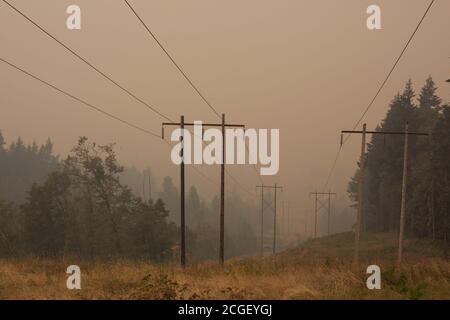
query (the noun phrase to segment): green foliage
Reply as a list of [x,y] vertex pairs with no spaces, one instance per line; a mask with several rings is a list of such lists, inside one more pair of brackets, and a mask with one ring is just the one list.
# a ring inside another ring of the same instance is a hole
[[[403,92],[396,95],[392,101],[385,118],[375,130],[380,131],[402,131],[408,121],[410,131],[430,133],[430,138],[410,136],[408,158],[407,202],[406,231],[409,236],[422,237],[429,237],[433,239],[447,239],[450,229],[448,210],[450,206],[450,134],[450,106],[442,105],[442,101],[436,94],[436,87],[431,77],[427,80],[416,101],[411,81],[408,81]],[[363,224],[365,230],[372,231],[398,231],[402,179],[404,136],[400,135],[393,136],[373,135],[372,139],[368,146],[366,156],[365,189],[371,192],[365,192]],[[358,183],[359,165],[348,187],[350,199],[356,202]]]
[[20,244],[21,237],[20,230],[20,225],[21,221],[19,212],[13,204],[5,202],[0,200],[0,256],[7,257],[15,256],[21,249]]
[[[118,163],[113,145],[98,145],[83,136],[65,159],[61,160],[52,155],[52,145],[50,141],[39,148],[35,143],[27,147],[20,138],[6,149],[4,139],[0,133],[0,199],[9,199],[17,204],[0,201],[0,257],[28,254],[44,257],[79,256],[87,258],[107,257],[128,257],[158,260],[175,258],[179,247],[180,202],[179,191],[170,177],[164,177],[159,199],[151,199],[149,190],[140,189],[150,185],[150,171],[144,172],[144,177],[135,168],[124,174],[124,168]],[[196,188],[191,186],[186,200],[187,250],[189,260],[216,259],[218,249],[218,222],[219,202],[217,198],[207,201],[200,197]],[[248,216],[256,217],[255,208],[236,197],[226,199],[227,212],[225,237],[228,257],[250,253],[256,251],[256,240]],[[122,180],[131,185],[136,178],[140,182],[131,189]]]
[[419,300],[425,295],[425,291],[427,287],[427,285],[424,281],[414,286],[408,284],[408,280],[406,274],[402,272],[396,272],[395,269],[389,269],[389,270],[382,272],[382,277],[383,281],[387,284],[390,289],[399,294],[407,296],[409,300]]
[[30,145],[25,145],[21,138],[19,138],[6,147],[6,142],[0,131],[0,199],[18,204],[23,203],[26,198],[26,193],[33,183],[42,183],[46,178],[49,173],[57,169],[58,163],[58,158],[53,155],[53,144],[49,139],[45,144],[38,146],[35,142]]
[[167,257],[171,246],[175,243],[176,227],[167,221],[167,212],[161,200],[145,202],[132,194],[129,188],[120,184],[119,175],[123,169],[118,163],[112,145],[100,146],[83,137],[67,158],[62,162],[59,170],[51,173],[42,185],[34,185],[30,191],[27,202],[22,206],[24,217],[24,235],[26,251],[31,254],[48,257],[55,257],[67,255],[74,255],[91,258],[98,257],[127,256],[154,259],[158,260]]

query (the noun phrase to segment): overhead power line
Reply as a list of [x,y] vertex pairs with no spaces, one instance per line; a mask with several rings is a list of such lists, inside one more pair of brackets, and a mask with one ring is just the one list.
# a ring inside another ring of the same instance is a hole
[[151,30],[148,26],[143,20],[128,0],[124,0],[126,4],[144,27],[150,35],[156,42],[173,64],[179,71],[188,82],[190,85],[208,106],[217,116],[220,120],[221,116],[219,113],[205,97],[198,88],[183,70],[180,66],[174,59]]
[[133,124],[114,115],[90,103],[89,103],[82,99],[66,91],[61,89],[54,85],[31,73],[8,61],[0,57],[0,61],[1,61],[13,68],[34,79],[40,82],[69,97],[77,101],[94,110],[131,127],[149,135],[159,138],[161,137],[156,133],[143,128]]
[[[354,131],[364,118],[367,113],[373,105],[375,101],[388,81],[390,77],[412,41],[414,37],[431,8],[436,0],[431,0],[431,1],[423,15],[408,40],[397,59],[379,88],[374,96],[366,108],[363,113],[354,126],[353,129]],[[349,134],[344,142],[347,140],[350,135]]]
[[[113,79],[90,62],[57,38],[28,16],[16,7],[6,0],[1,0],[12,9],[49,37],[99,74],[126,93],[134,99],[148,108],[161,117],[167,120],[172,121],[170,118],[151,105],[140,98]],[[3,59],[2,61],[33,78],[72,98],[79,102],[108,116],[109,117],[121,122],[142,132],[158,137],[159,135],[151,131],[144,129],[105,111],[61,89],[22,69]],[[198,89],[170,55],[138,15],[131,5],[126,1],[128,5],[155,40],[186,79],[212,110],[218,115],[218,113],[214,107],[208,102]],[[201,175],[206,178],[207,177],[195,168],[195,170]],[[248,193],[248,191],[239,184],[237,185]],[[236,183],[236,178],[232,180]]]
[[[149,130],[145,129],[130,122],[122,119],[80,98],[52,84],[33,74],[29,72],[9,61],[0,57],[0,61],[1,61],[9,66],[14,69],[21,72],[26,75],[40,82],[62,94],[69,97],[74,100],[106,116],[122,123],[128,126],[141,132],[152,136],[160,139],[160,135],[156,133]],[[193,165],[192,167],[199,175],[212,184],[217,184],[212,179],[203,173],[197,168]],[[165,140],[163,140],[167,146],[171,145]],[[249,192],[240,185],[237,185],[247,192]]]
[[[393,65],[376,92],[374,96],[369,103],[358,120],[353,127],[353,131],[357,128],[368,112],[371,109],[377,98],[387,83],[400,61],[419,29],[432,7],[436,0],[431,0],[424,13],[415,28]],[[342,141],[335,158],[325,184],[325,189],[329,183],[329,182],[334,171],[343,146],[348,140],[351,135],[350,133],[346,138]]]
[[6,0],[1,0],[6,4],[15,11],[48,36],[76,57],[94,70],[103,77],[108,80],[112,83],[130,96],[134,99],[148,108],[161,117],[167,120],[172,121],[172,120],[154,107],[149,104],[121,85],[91,63],[61,41],[51,34],[41,26],[21,11]]
[[[206,98],[185,72],[168,51],[154,33],[148,26],[134,8],[128,0],[123,0],[148,33],[154,40],[177,69],[195,91],[206,104],[214,113],[220,120],[221,116],[217,110]],[[227,172],[231,179],[240,187],[242,187],[237,181],[231,174],[232,173]],[[261,183],[262,183],[262,179],[259,175],[257,171],[255,166],[253,166]],[[246,191],[244,192],[250,193],[247,189],[242,189]],[[246,145],[247,150],[248,152],[247,143]]]

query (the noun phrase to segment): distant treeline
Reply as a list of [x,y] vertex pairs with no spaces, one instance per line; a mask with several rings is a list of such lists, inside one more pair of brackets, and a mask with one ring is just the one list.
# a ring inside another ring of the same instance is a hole
[[[382,131],[403,131],[408,121],[410,131],[430,133],[430,137],[414,136],[409,136],[408,168],[406,218],[406,230],[410,237],[428,237],[434,239],[446,240],[450,233],[450,223],[449,219],[450,205],[450,106],[443,104],[441,99],[436,95],[436,87],[431,77],[426,82],[416,100],[411,81],[408,81],[403,92],[396,95],[390,104],[389,109],[385,118],[375,130]],[[403,160],[404,136],[399,134],[394,136],[374,135],[368,146],[366,157],[364,213],[363,220],[363,226],[365,230],[376,231],[397,231],[399,224]],[[350,198],[356,202],[357,196],[359,168],[349,185]]]
[[[66,159],[61,160],[52,154],[52,145],[50,141],[39,147],[35,143],[28,147],[19,139],[7,147],[0,133],[0,257],[27,255],[46,257],[78,256],[85,258],[100,258],[123,257],[158,260],[177,259],[179,239],[179,192],[169,176],[165,178],[160,192],[151,199],[136,195],[129,187],[120,181],[125,169],[118,163],[113,145],[101,146],[82,137]],[[189,189],[187,197],[187,240],[188,258],[193,260],[218,258],[218,198],[210,202],[202,200],[194,186]],[[237,197],[227,198],[226,241],[226,252],[229,257],[256,252],[256,238],[250,225],[257,209],[252,207]]]

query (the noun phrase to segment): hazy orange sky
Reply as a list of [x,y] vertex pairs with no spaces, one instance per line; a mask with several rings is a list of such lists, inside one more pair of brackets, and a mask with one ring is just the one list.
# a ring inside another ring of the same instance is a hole
[[[265,184],[277,182],[285,187],[283,198],[291,203],[291,209],[300,216],[312,206],[307,193],[323,188],[339,144],[340,129],[351,129],[360,116],[394,62],[428,5],[429,0],[313,0],[242,1],[232,0],[130,0],[136,9],[171,54],[220,113],[225,113],[229,121],[242,123],[253,128],[279,128],[281,137],[280,171],[276,177],[262,177]],[[217,121],[214,114],[189,86],[121,0],[9,0],[17,7],[126,88],[174,119],[184,114],[187,120]],[[126,165],[141,168],[149,166],[160,179],[165,175],[177,176],[178,168],[170,162],[170,151],[160,140],[150,137],[103,116],[0,63],[0,129],[8,141],[20,136],[27,142],[34,140],[42,144],[48,136],[53,140],[57,154],[66,155],[82,134],[100,143],[116,142],[119,158]],[[109,83],[0,1],[0,57],[11,61],[50,82],[126,120],[153,131],[160,132],[162,119]],[[429,75],[433,76],[443,101],[450,101],[450,85],[444,81],[450,77],[449,0],[437,0],[435,4],[391,78],[365,119],[369,128],[374,128],[384,116],[389,102],[410,77],[413,81],[417,93]],[[343,150],[328,188],[338,193],[339,206],[348,204],[345,195],[348,180],[354,171],[360,148],[360,137],[352,137]],[[250,166],[230,166],[229,170],[252,194],[260,180]],[[82,31],[71,31],[66,28],[66,8],[73,3],[82,8]],[[366,26],[366,7],[377,3],[382,9],[382,30],[369,31]],[[196,183],[203,194],[210,196],[218,192],[220,184],[213,185],[203,179],[194,171],[187,169],[188,184]],[[220,172],[218,167],[200,166],[200,170],[218,182]],[[235,184],[227,179],[228,188],[241,192]]]

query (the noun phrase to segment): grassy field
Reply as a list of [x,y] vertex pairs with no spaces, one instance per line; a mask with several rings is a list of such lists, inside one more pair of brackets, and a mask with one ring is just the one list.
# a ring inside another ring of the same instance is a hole
[[[205,262],[189,265],[184,272],[178,266],[169,264],[159,265],[133,261],[79,261],[71,259],[61,260],[40,260],[29,258],[13,260],[0,260],[0,299],[450,299],[450,260],[447,252],[427,241],[407,240],[405,250],[405,263],[399,271],[394,268],[396,249],[395,237],[387,234],[365,235],[362,240],[361,264],[357,267],[351,264],[353,236],[349,232],[307,242],[301,246],[279,253],[276,257],[236,259],[228,260],[225,267],[220,269],[215,262]],[[365,285],[367,276],[365,270],[370,263],[380,265],[382,272],[382,290],[368,290]],[[79,265],[82,273],[82,290],[67,290],[66,285],[67,275],[64,270],[71,264]]]

